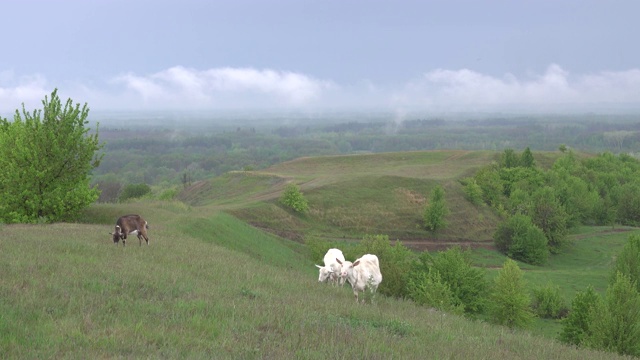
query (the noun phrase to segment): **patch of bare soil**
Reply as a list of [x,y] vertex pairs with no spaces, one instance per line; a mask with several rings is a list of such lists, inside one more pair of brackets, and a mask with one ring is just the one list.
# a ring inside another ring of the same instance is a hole
[[300,233],[294,231],[290,231],[278,230],[266,227],[261,224],[250,222],[250,225],[256,228],[283,238],[301,243],[303,242],[304,236]]
[[496,250],[496,248],[492,242],[482,242],[460,241],[437,240],[429,239],[422,240],[400,240],[402,244],[411,249],[418,251],[438,251],[445,250],[454,246],[459,246],[463,249],[475,249],[480,248],[492,250]]

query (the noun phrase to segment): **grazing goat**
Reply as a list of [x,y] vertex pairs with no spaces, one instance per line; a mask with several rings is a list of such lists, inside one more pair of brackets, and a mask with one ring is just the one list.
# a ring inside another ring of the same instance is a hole
[[347,261],[339,261],[342,266],[341,276],[347,279],[352,287],[356,302],[359,302],[358,293],[365,291],[368,287],[374,294],[382,280],[382,275],[380,271],[377,255],[367,254],[353,262]]
[[126,244],[127,235],[136,235],[138,236],[140,247],[143,237],[147,245],[149,244],[149,239],[147,234],[148,224],[140,215],[125,215],[118,219],[115,226],[115,232],[110,233],[113,237],[113,241],[116,245],[121,239],[124,247]]
[[325,282],[328,280],[333,284],[343,285],[345,280],[340,275],[342,266],[337,261],[345,261],[342,251],[336,248],[333,248],[328,250],[324,257],[324,266],[315,265],[319,268],[319,275],[318,282]]

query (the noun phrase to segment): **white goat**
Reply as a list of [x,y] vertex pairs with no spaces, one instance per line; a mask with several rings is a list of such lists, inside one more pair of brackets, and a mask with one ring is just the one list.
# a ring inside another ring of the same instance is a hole
[[318,282],[326,282],[328,279],[333,285],[338,284],[342,286],[344,284],[345,278],[340,276],[342,268],[339,261],[345,261],[342,251],[336,248],[333,248],[328,250],[324,257],[324,266],[315,265],[319,268],[319,275]]
[[374,294],[382,280],[382,275],[379,266],[379,261],[376,255],[366,254],[354,262],[346,261],[340,262],[342,266],[341,277],[346,278],[349,283],[351,284],[356,301],[359,302],[358,293],[365,291],[369,287]]

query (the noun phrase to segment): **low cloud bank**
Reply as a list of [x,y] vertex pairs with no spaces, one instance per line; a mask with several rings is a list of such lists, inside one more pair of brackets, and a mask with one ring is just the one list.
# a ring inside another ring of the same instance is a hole
[[633,104],[640,105],[640,70],[636,69],[618,72],[609,71],[583,75],[572,75],[556,64],[551,64],[544,74],[530,76],[525,79],[520,79],[511,74],[507,74],[499,78],[486,75],[468,69],[456,70],[448,70],[440,69],[425,73],[423,77],[410,83],[395,95],[396,103],[414,106],[436,107],[481,108],[542,108],[591,107],[597,105],[626,105]]
[[[640,70],[612,71],[574,75],[556,64],[551,64],[543,74],[532,74],[520,78],[510,74],[496,77],[468,69],[449,70],[441,69],[430,71],[398,88],[386,88],[369,80],[356,84],[339,84],[331,80],[319,79],[306,74],[268,69],[240,68],[229,67],[200,70],[179,66],[150,74],[129,73],[117,75],[100,85],[73,84],[59,87],[61,97],[70,97],[76,101],[89,103],[92,109],[144,110],[241,109],[294,109],[384,108],[395,109],[399,107],[439,111],[469,111],[536,110],[541,111],[594,109],[600,107],[611,109],[619,107],[640,109]],[[40,102],[53,88],[42,74],[18,77],[10,71],[0,72],[0,113],[14,112],[23,102],[28,109],[41,107]]]

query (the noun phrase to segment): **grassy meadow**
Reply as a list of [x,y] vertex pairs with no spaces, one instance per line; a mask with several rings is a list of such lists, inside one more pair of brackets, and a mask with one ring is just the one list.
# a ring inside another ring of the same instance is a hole
[[[181,194],[182,201],[141,200],[133,203],[92,205],[77,223],[25,225],[2,225],[0,239],[0,359],[65,358],[319,359],[323,358],[406,359],[618,359],[618,355],[565,346],[553,339],[558,325],[539,322],[532,330],[513,330],[420,307],[408,301],[376,296],[372,304],[356,305],[349,285],[341,288],[317,283],[317,270],[302,240],[319,235],[329,239],[356,239],[363,233],[384,234],[418,243],[485,243],[497,216],[485,207],[475,207],[465,203],[456,180],[493,159],[493,152],[441,152],[391,153],[359,157],[310,158],[284,163],[261,172],[231,173],[194,186]],[[632,229],[584,228],[577,229],[571,251],[552,258],[546,267],[521,266],[530,285],[558,283],[568,301],[591,282],[601,292],[606,286],[609,264]],[[434,237],[413,224],[433,184],[445,184],[454,228]],[[137,238],[129,239],[127,247],[113,245],[109,234],[117,217],[126,213],[141,213],[149,223],[150,246],[138,246]],[[277,196],[288,181],[299,182],[312,208],[307,215],[295,215],[277,205]],[[484,247],[474,250],[474,263],[487,268],[489,277],[504,261],[504,257]]]

